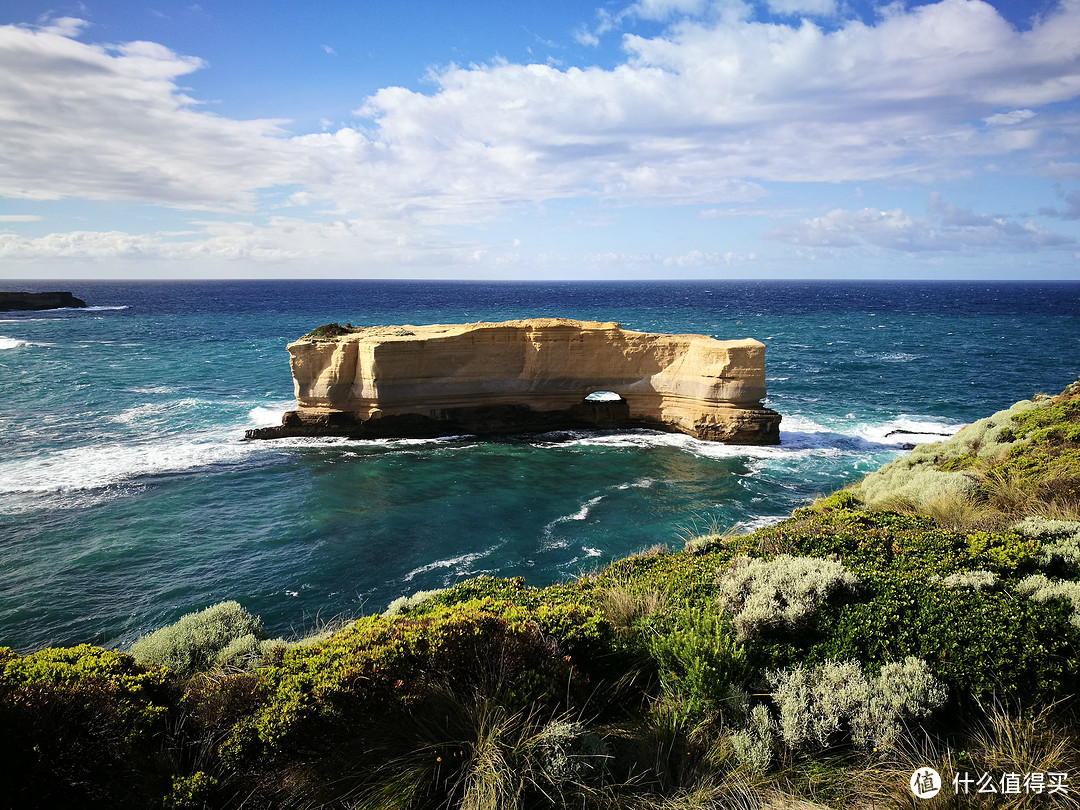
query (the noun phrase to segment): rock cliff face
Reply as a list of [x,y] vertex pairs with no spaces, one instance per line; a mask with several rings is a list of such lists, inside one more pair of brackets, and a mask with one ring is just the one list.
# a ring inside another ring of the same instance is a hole
[[[706,336],[651,334],[623,330],[619,324],[540,318],[499,323],[355,328],[330,338],[305,337],[288,346],[298,408],[285,414],[282,426],[248,431],[248,439],[299,435],[340,435],[364,437],[452,435],[458,433],[489,434],[580,427],[644,427],[681,432],[704,439],[743,444],[778,444],[780,415],[764,406],[764,344],[754,340],[719,341]],[[610,392],[606,398],[589,397],[600,392]]]
[[83,308],[87,306],[85,302],[75,297],[69,292],[42,292],[38,293],[22,292],[0,292],[0,311],[33,310],[41,310],[63,308]]

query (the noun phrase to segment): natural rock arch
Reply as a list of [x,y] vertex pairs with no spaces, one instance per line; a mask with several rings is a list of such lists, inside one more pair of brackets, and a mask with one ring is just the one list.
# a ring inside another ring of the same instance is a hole
[[[764,345],[754,340],[719,341],[706,336],[653,334],[623,330],[619,324],[542,318],[498,323],[354,328],[329,337],[306,337],[288,345],[298,408],[286,414],[281,427],[248,431],[248,438],[271,438],[288,435],[419,436],[467,433],[489,434],[573,427],[646,427],[683,432],[704,439],[751,444],[778,443],[780,415],[764,406]],[[622,400],[587,400],[591,392],[615,392]]]

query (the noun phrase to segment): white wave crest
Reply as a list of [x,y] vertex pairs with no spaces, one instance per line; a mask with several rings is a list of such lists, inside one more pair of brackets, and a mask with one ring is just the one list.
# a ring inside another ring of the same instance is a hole
[[585,521],[594,507],[604,499],[605,495],[601,494],[588,500],[576,511],[568,515],[564,515],[556,518],[545,525],[542,531],[543,542],[541,547],[544,551],[568,547],[568,541],[564,538],[557,535],[556,531],[560,525],[573,521]]
[[251,424],[259,427],[280,425],[284,414],[287,409],[283,408],[282,409],[263,406],[258,406],[251,409],[248,413],[248,419]]
[[437,560],[412,570],[403,578],[405,582],[413,580],[416,576],[440,569],[452,569],[452,574],[459,576],[474,573],[471,569],[471,564],[476,561],[488,556],[495,552],[504,543],[497,543],[483,551],[464,554],[454,557]]
[[150,417],[161,415],[167,410],[165,404],[150,403],[131,407],[111,417],[113,421],[122,424],[132,424]]
[[91,446],[76,447],[0,463],[0,493],[62,493],[103,489],[133,482],[145,476],[175,473],[222,464],[234,464],[246,460],[253,452],[252,444],[215,437],[203,437],[183,440],[167,439],[141,443],[108,443]]
[[14,349],[29,345],[29,343],[24,340],[0,336],[0,350]]

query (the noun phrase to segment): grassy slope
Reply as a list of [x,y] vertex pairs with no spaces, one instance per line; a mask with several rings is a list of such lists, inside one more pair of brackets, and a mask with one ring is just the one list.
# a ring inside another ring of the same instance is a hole
[[12,806],[197,807],[612,807],[779,806],[782,795],[830,805],[908,806],[907,779],[917,763],[982,771],[1075,771],[1077,728],[1074,717],[1080,613],[1080,382],[1053,400],[1029,401],[970,426],[949,441],[921,447],[859,483],[750,535],[698,537],[681,553],[650,553],[618,561],[592,577],[537,590],[518,580],[479,578],[398,606],[398,615],[365,617],[322,639],[287,646],[263,639],[235,604],[193,622],[160,631],[141,659],[88,647],[1,656],[0,800]]

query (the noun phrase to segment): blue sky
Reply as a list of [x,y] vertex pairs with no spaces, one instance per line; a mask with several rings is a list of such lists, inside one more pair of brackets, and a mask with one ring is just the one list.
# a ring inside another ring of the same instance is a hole
[[0,278],[601,278],[921,278],[1080,279],[1080,0],[894,2],[878,4],[840,0],[661,0],[432,3],[414,0],[99,2],[53,5],[5,0],[0,15]]

